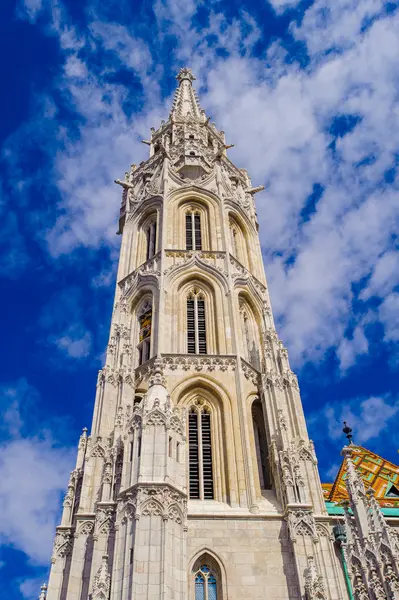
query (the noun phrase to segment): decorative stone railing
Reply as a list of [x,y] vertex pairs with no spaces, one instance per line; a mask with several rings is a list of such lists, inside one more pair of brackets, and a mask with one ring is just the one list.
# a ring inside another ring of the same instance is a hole
[[202,261],[214,267],[224,273],[225,271],[225,263],[226,253],[219,251],[191,250],[177,250],[169,249],[165,250],[166,262],[166,267],[163,271],[165,275],[177,267],[189,261],[194,257],[198,257]]
[[151,275],[160,276],[161,272],[161,252],[159,252],[152,257],[120,281],[119,280],[118,284],[122,289],[124,293],[130,288],[133,282],[134,282],[138,275],[144,275],[148,274]]
[[229,254],[231,267],[232,267],[232,276],[233,280],[234,280],[240,277],[251,279],[256,289],[263,295],[266,291],[266,286],[261,282],[243,265],[231,254]]

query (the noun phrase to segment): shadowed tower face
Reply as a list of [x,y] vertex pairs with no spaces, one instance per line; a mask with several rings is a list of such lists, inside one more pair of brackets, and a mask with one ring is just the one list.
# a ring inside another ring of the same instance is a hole
[[52,600],[181,600],[298,599],[303,597],[340,599],[344,597],[335,557],[312,444],[308,438],[296,377],[290,369],[287,352],[275,331],[259,241],[254,195],[264,188],[253,186],[246,170],[238,168],[227,158],[225,136],[207,117],[194,90],[191,69],[180,69],[170,117],[150,133],[148,160],[131,167],[119,184],[123,190],[119,229],[122,238],[114,306],[105,366],[99,373],[91,433],[82,432],[76,465],[69,482],[61,523],[56,532],[47,599]]

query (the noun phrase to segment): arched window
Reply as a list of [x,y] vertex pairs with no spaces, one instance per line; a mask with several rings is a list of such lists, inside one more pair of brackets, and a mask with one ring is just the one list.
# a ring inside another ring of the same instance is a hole
[[258,468],[259,481],[261,490],[267,489],[271,488],[269,463],[267,442],[263,410],[262,405],[259,399],[256,399],[252,405],[252,419],[256,456]]
[[260,360],[258,347],[256,342],[258,341],[257,332],[257,326],[253,316],[245,302],[246,301],[240,301],[240,312],[245,349],[245,356],[247,361],[259,370],[260,368]]
[[145,231],[146,237],[146,260],[149,260],[156,252],[156,238],[157,228],[156,219],[148,225]]
[[230,214],[229,217],[230,245],[230,251],[234,258],[240,262],[246,269],[251,268],[250,251],[248,244],[247,236],[243,227],[237,219]]
[[138,349],[139,361],[139,365],[140,365],[149,360],[151,355],[151,342],[152,320],[152,304],[150,300],[146,300],[142,306],[138,313],[139,331],[139,337],[137,349]]
[[202,250],[201,224],[201,217],[199,213],[200,212],[190,211],[186,213],[186,250]]
[[202,565],[195,575],[195,600],[217,600],[217,580],[215,575],[210,569],[207,565]]
[[205,301],[203,295],[195,288],[189,295],[187,299],[187,352],[193,354],[207,354],[206,333],[205,306]]
[[188,417],[189,441],[189,495],[190,499],[197,499],[206,500],[214,498],[212,455],[211,422],[211,415],[206,408],[197,410],[193,407],[189,413]]
[[231,247],[231,251],[234,256],[238,261],[239,259],[239,254],[237,240],[237,230],[235,226],[231,224],[230,223],[230,227]]
[[216,560],[206,552],[196,560],[193,566],[191,573],[192,589],[194,590],[190,594],[190,600],[222,600],[223,595],[223,591],[221,570]]

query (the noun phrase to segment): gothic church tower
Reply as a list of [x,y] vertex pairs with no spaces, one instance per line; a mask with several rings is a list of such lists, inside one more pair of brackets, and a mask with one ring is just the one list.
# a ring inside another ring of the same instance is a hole
[[227,158],[225,137],[207,117],[194,91],[192,70],[185,68],[178,73],[178,85],[169,118],[150,134],[148,160],[132,166],[123,181],[117,180],[123,191],[119,225],[122,240],[113,313],[105,366],[99,373],[91,434],[81,433],[75,470],[71,473],[60,526],[56,532],[47,600],[297,600],[301,599],[340,600],[347,597],[321,489],[313,445],[309,441],[296,377],[290,368],[287,352],[275,331],[261,253],[253,195],[264,187],[254,187],[246,171],[238,168]]

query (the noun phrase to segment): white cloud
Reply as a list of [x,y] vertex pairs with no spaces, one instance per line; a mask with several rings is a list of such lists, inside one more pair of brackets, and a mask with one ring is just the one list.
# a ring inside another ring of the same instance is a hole
[[66,353],[70,358],[74,358],[79,359],[84,358],[90,355],[92,340],[91,333],[87,331],[81,336],[79,336],[79,332],[74,338],[73,334],[69,335],[65,335],[57,339],[54,339],[54,343],[58,349]]
[[395,342],[399,341],[399,293],[391,293],[384,300],[379,309],[380,318],[385,328],[385,339],[390,342]]
[[362,327],[357,327],[355,330],[351,339],[343,338],[338,347],[337,354],[340,361],[340,368],[344,371],[355,364],[357,356],[366,353],[369,348],[369,344]]
[[331,481],[335,481],[335,479],[339,470],[340,466],[339,464],[335,463],[329,468],[329,469],[325,471],[325,479]]
[[385,4],[383,0],[337,0],[333,3],[326,0],[316,0],[306,11],[300,27],[292,27],[293,32],[297,38],[306,42],[308,50],[313,54],[325,51],[330,49],[341,50],[358,44],[362,30],[371,20],[382,12]]
[[43,4],[42,0],[21,0],[18,7],[18,11],[21,17],[26,18],[33,22],[34,22],[39,14],[43,8]]
[[366,288],[362,292],[359,297],[362,299],[367,299],[372,296],[383,297],[387,296],[395,286],[399,284],[399,255],[397,251],[388,251],[379,258],[375,265],[374,270]]
[[23,597],[27,600],[32,600],[34,597],[35,599],[39,597],[40,591],[43,581],[41,578],[32,578],[24,580],[20,583],[19,588]]
[[57,349],[61,357],[79,360],[89,357],[92,347],[92,335],[86,324],[86,315],[84,309],[84,302],[78,288],[72,287],[63,290],[55,294],[43,307],[39,323],[42,329],[43,343],[51,346]]
[[[153,33],[158,53],[167,36],[175,38],[175,47],[168,57],[168,68],[177,68],[184,60],[196,71],[202,104],[236,146],[229,154],[238,166],[247,167],[256,184],[265,183],[267,191],[257,197],[261,239],[273,304],[280,332],[288,347],[295,366],[322,359],[329,348],[336,348],[344,372],[369,347],[361,317],[353,314],[353,284],[370,277],[368,286],[361,296],[364,301],[379,291],[382,300],[392,288],[394,266],[392,234],[398,227],[397,181],[389,185],[384,182],[384,173],[394,165],[399,136],[398,64],[399,42],[399,14],[383,14],[381,0],[340,0],[333,5],[317,0],[307,9],[300,26],[291,28],[295,38],[305,43],[310,61],[305,69],[287,58],[287,53],[276,40],[261,56],[254,56],[253,49],[259,40],[261,25],[243,12],[241,20],[230,20],[220,12],[218,2],[211,5],[208,25],[199,30],[193,20],[200,3],[171,0],[155,4],[157,28]],[[54,174],[61,197],[58,220],[45,236],[52,256],[73,252],[78,246],[118,248],[115,227],[120,194],[111,181],[132,163],[148,156],[139,141],[167,115],[169,100],[162,99],[157,82],[163,72],[152,54],[152,46],[144,43],[138,28],[132,25],[104,24],[96,17],[89,27],[90,33],[84,38],[55,15],[53,26],[69,56],[59,86],[81,117],[78,136],[62,130],[63,149],[55,155]],[[123,107],[132,100],[128,87],[107,81],[106,73],[121,64],[134,71],[142,87],[143,111],[131,114]],[[357,122],[350,131],[340,133],[333,151],[331,127],[336,116],[356,116]],[[300,217],[316,182],[324,190],[314,210],[305,221]],[[92,65],[104,49],[114,58],[98,72]],[[387,328],[392,316],[389,303],[375,314]],[[86,45],[85,63],[76,57],[76,49],[90,38],[90,45]],[[354,318],[355,335],[345,339],[347,325]],[[274,1],[273,6],[281,8],[288,3]],[[326,53],[331,47],[340,51]]]
[[[358,398],[335,405],[328,404],[320,411],[311,415],[311,419],[314,423],[320,423],[320,431],[325,432],[325,426],[331,440],[343,439],[342,429],[343,425],[343,420],[347,422],[353,430],[353,443],[364,444],[378,437],[394,423],[392,419],[396,418],[399,412],[399,400],[388,396],[382,397],[377,397],[373,396],[366,399],[360,399]],[[317,426],[313,428],[317,432]]]
[[[23,380],[14,385],[1,389],[1,410],[15,415],[18,422],[18,427],[9,426],[7,435],[5,420],[2,428],[3,440],[0,445],[0,478],[2,482],[0,490],[0,535],[3,545],[7,544],[24,552],[34,564],[48,564],[56,525],[59,517],[59,503],[67,484],[69,472],[73,466],[74,450],[57,445],[47,429],[36,426],[37,409],[36,404],[36,391]],[[29,414],[24,413],[29,405]]]
[[94,288],[111,288],[115,285],[116,269],[112,268],[112,269],[105,271],[101,271],[99,274],[92,278],[91,285]]

